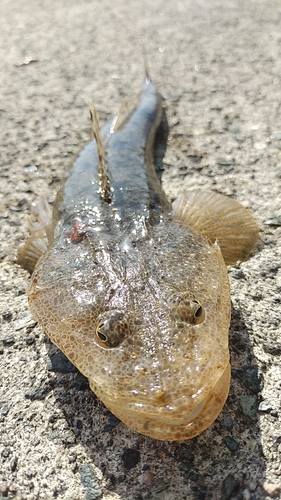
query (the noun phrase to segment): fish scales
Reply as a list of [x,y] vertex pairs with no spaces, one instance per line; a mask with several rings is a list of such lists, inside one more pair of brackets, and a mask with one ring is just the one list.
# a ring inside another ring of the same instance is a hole
[[40,201],[35,211],[37,222],[29,221],[31,235],[18,253],[20,264],[32,272],[27,292],[31,312],[51,339],[89,380],[91,388],[112,412],[128,425],[139,432],[154,438],[169,441],[189,439],[206,429],[217,417],[228,395],[230,375],[228,336],[230,317],[230,294],[226,263],[247,257],[254,247],[258,236],[258,227],[251,214],[236,201],[217,193],[198,191],[182,194],[171,205],[162,188],[160,178],[161,163],[166,146],[166,124],[161,97],[150,78],[146,77],[138,104],[124,119],[112,120],[100,131],[96,116],[92,113],[94,139],[83,149],[68,172],[55,201],[52,216],[46,202]]

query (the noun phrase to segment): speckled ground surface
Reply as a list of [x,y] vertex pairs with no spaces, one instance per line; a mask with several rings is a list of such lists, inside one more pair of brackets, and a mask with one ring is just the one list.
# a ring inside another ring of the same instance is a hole
[[[1,0],[0,82],[1,144],[0,258],[1,301],[0,388],[0,496],[12,499],[46,499],[199,500],[253,500],[280,498],[281,478],[280,460],[281,442],[280,418],[281,372],[280,302],[281,282],[280,263],[281,185],[281,2],[277,0],[192,0],[140,2],[132,0],[75,1]],[[230,270],[233,306],[230,339],[233,374],[229,398],[222,413],[212,427],[192,441],[172,444],[146,438],[115,422],[84,382],[67,364],[59,363],[61,374],[51,371],[59,356],[29,313],[24,288],[28,275],[14,263],[15,250],[25,237],[24,216],[40,192],[53,200],[64,170],[91,136],[88,108],[94,98],[103,121],[117,111],[121,100],[135,95],[143,80],[143,63],[138,38],[140,32],[145,44],[152,76],[165,98],[171,129],[163,184],[171,198],[183,188],[211,188],[236,198],[252,210],[261,226],[261,236],[257,251],[248,262]],[[29,57],[38,61],[21,65]]]

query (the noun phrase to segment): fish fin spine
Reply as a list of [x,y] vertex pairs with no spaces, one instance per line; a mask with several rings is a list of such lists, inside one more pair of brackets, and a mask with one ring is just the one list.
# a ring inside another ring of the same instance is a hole
[[101,195],[104,201],[111,203],[110,188],[110,184],[107,172],[106,163],[106,151],[102,140],[100,127],[99,120],[99,115],[94,105],[90,110],[90,114],[92,126],[92,130],[95,141],[97,146],[99,166],[100,177],[101,183]]

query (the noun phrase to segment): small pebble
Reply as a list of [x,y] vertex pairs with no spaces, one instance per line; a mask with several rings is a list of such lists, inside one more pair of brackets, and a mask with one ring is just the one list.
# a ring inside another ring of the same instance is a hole
[[230,417],[225,417],[222,422],[223,427],[227,430],[232,430],[234,423],[232,418]]
[[272,441],[277,444],[281,443],[281,434],[277,433],[278,434],[273,434],[270,436]]
[[191,472],[188,475],[188,479],[189,479],[194,482],[197,482],[199,478],[199,474],[193,471],[189,471]]
[[4,311],[2,314],[2,317],[4,321],[10,321],[12,318],[12,312],[8,311]]
[[257,483],[253,481],[252,480],[249,484],[249,488],[251,492],[252,490],[252,492],[256,490],[257,486]]
[[47,142],[52,141],[56,141],[57,139],[57,135],[51,132],[45,135],[47,136],[45,138]]
[[10,463],[10,467],[12,472],[15,472],[16,469],[18,464],[18,457],[14,457],[14,459],[13,457]]
[[230,276],[233,278],[238,280],[241,279],[245,279],[245,275],[242,270],[238,269],[233,269],[232,271],[231,269]]
[[229,450],[233,452],[238,450],[239,444],[235,439],[234,439],[230,436],[225,436],[222,441],[226,445]]
[[270,497],[275,498],[279,496],[279,492],[281,491],[281,484],[272,483],[268,481],[263,482],[263,486],[264,490],[268,493]]
[[1,406],[0,407],[0,411],[1,415],[6,416],[8,415],[10,409],[9,406],[5,405]]
[[27,345],[31,345],[35,343],[35,337],[34,335],[30,335],[26,337],[25,340],[25,341]]
[[281,140],[281,131],[277,131],[273,133],[270,137],[271,141],[272,140],[278,141]]
[[143,482],[146,486],[151,487],[152,487],[154,483],[154,479],[152,473],[151,474],[150,470],[145,470],[143,476]]
[[14,344],[15,343],[15,339],[14,335],[10,334],[6,334],[2,339],[4,347],[5,346],[10,346]]
[[107,423],[103,428],[103,432],[108,432],[110,431],[120,423],[120,421],[115,415],[111,414],[110,414],[108,418],[108,422]]
[[28,315],[24,318],[19,320],[14,323],[14,330],[17,331],[18,331],[26,327],[35,327],[37,323],[37,321],[30,315]]
[[241,395],[239,399],[240,406],[243,414],[251,419],[251,420],[256,421],[258,420],[257,412],[258,408],[258,401],[256,396]]
[[271,354],[275,356],[277,356],[281,354],[281,342],[272,342],[268,341],[263,344],[263,348],[265,352]]
[[250,492],[248,489],[244,489],[246,490],[243,490],[242,495],[243,493],[243,499],[246,500],[250,500],[251,497]]
[[230,500],[235,492],[239,489],[240,485],[239,480],[232,475],[233,474],[228,474],[224,480],[223,479],[221,490],[221,500]]
[[9,489],[8,485],[6,483],[2,483],[0,486],[0,494],[1,496],[6,498],[7,496],[8,498]]
[[266,225],[279,227],[280,225],[281,227],[281,215],[273,214],[270,216],[262,222]]
[[71,464],[76,463],[77,459],[77,455],[75,453],[69,456],[69,464]]
[[186,460],[183,460],[183,461],[179,463],[179,470],[186,472],[188,472],[193,466],[194,465],[190,462]]
[[272,409],[272,405],[269,401],[265,400],[261,402],[258,407],[258,411],[265,413],[269,413]]
[[8,458],[11,452],[12,451],[8,448],[6,448],[2,451],[1,455],[4,459]]
[[85,500],[94,500],[101,496],[102,492],[102,491],[100,487],[99,482],[95,474],[95,472],[91,464],[85,463],[79,467],[79,474],[80,472],[81,481],[86,490],[85,495]]
[[137,450],[132,448],[128,448],[127,450],[126,448],[121,456],[124,466],[126,470],[130,470],[136,466],[140,461],[140,452]]
[[32,165],[28,164],[23,167],[23,171],[24,169],[25,173],[30,174],[37,172],[37,167],[34,165]]
[[217,158],[216,162],[217,162],[218,165],[224,166],[228,166],[235,165],[235,160],[233,158],[227,159],[229,158]]
[[26,477],[29,479],[31,479],[34,475],[35,477],[36,473],[30,469],[27,469],[25,473]]
[[155,493],[159,493],[163,491],[168,488],[169,484],[169,483],[166,482],[162,479],[160,479],[156,485],[154,489]]

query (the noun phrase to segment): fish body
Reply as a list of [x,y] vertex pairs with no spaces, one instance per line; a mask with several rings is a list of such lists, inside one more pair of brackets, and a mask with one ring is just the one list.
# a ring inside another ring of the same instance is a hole
[[228,395],[230,375],[228,336],[230,317],[230,292],[226,265],[219,244],[227,261],[245,258],[255,245],[258,229],[253,217],[237,202],[218,194],[197,191],[180,195],[171,205],[162,188],[159,171],[155,166],[157,153],[161,161],[165,148],[164,127],[162,99],[151,80],[147,76],[138,105],[119,125],[113,119],[100,131],[95,116],[93,120],[94,139],[83,149],[68,172],[64,184],[57,195],[51,217],[48,207],[42,201],[37,210],[37,222],[30,225],[31,235],[19,253],[19,262],[33,272],[27,291],[31,311],[50,338],[89,380],[91,388],[111,411],[129,426],[141,433],[157,439],[172,441],[192,438],[208,427],[218,415]]

